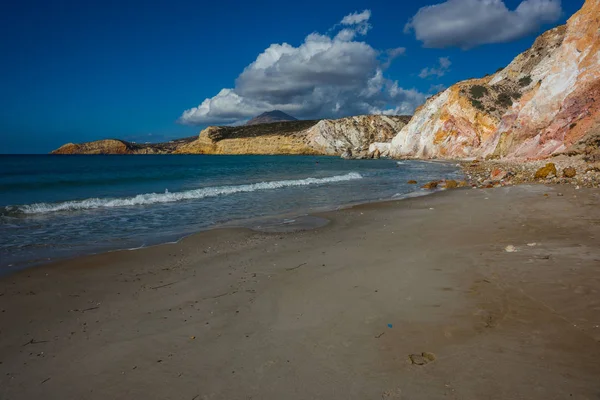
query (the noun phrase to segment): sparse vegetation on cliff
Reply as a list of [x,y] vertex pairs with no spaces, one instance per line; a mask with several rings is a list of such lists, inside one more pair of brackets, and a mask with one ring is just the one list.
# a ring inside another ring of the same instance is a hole
[[488,89],[486,87],[479,85],[473,85],[470,89],[470,93],[473,99],[479,99],[481,98],[488,93]]
[[520,79],[519,80],[519,84],[521,87],[525,87],[532,83],[532,79],[530,75],[529,75],[524,77]]

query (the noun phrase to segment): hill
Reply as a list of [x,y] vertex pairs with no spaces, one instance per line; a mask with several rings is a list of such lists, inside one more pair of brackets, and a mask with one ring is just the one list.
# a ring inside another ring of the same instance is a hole
[[274,111],[265,112],[255,117],[248,121],[245,125],[269,124],[269,123],[289,121],[297,121],[297,119],[279,110],[272,110]]

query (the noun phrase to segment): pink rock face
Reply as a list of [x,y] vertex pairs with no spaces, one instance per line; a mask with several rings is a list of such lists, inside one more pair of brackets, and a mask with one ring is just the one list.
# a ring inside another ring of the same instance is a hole
[[[600,0],[586,0],[583,8],[570,18],[566,26],[555,28],[541,35],[529,50],[518,56],[503,70],[487,78],[460,82],[430,100],[416,112],[410,123],[401,130],[392,141],[390,152],[391,156],[447,158],[480,157],[491,156],[510,159],[543,158],[553,154],[566,151],[600,125]],[[484,87],[484,95],[473,95],[475,89]]]

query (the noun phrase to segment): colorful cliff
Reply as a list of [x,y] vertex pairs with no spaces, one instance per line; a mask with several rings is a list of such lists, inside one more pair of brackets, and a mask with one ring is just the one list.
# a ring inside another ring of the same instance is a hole
[[430,99],[418,109],[408,125],[395,136],[390,144],[372,144],[371,151],[378,149],[395,157],[434,158],[463,158],[482,157],[515,159],[542,158],[581,147],[581,143],[600,133],[600,0],[586,0],[582,9],[570,18],[567,24],[553,29],[541,35],[530,49],[516,57],[511,64],[491,76],[460,82]]

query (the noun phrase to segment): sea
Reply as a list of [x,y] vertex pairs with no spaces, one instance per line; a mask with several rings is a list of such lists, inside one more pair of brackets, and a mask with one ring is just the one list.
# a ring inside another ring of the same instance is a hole
[[78,155],[69,156],[48,155],[1,155],[0,160],[0,273],[56,260],[112,250],[137,248],[175,241],[195,232],[225,226],[248,226],[262,219],[289,221],[296,217],[356,204],[409,197],[429,193],[418,186],[406,184],[411,178],[420,182],[443,178],[459,178],[461,174],[457,166],[451,163],[387,160],[346,160],[336,157],[314,156],[240,156],[194,155]]

